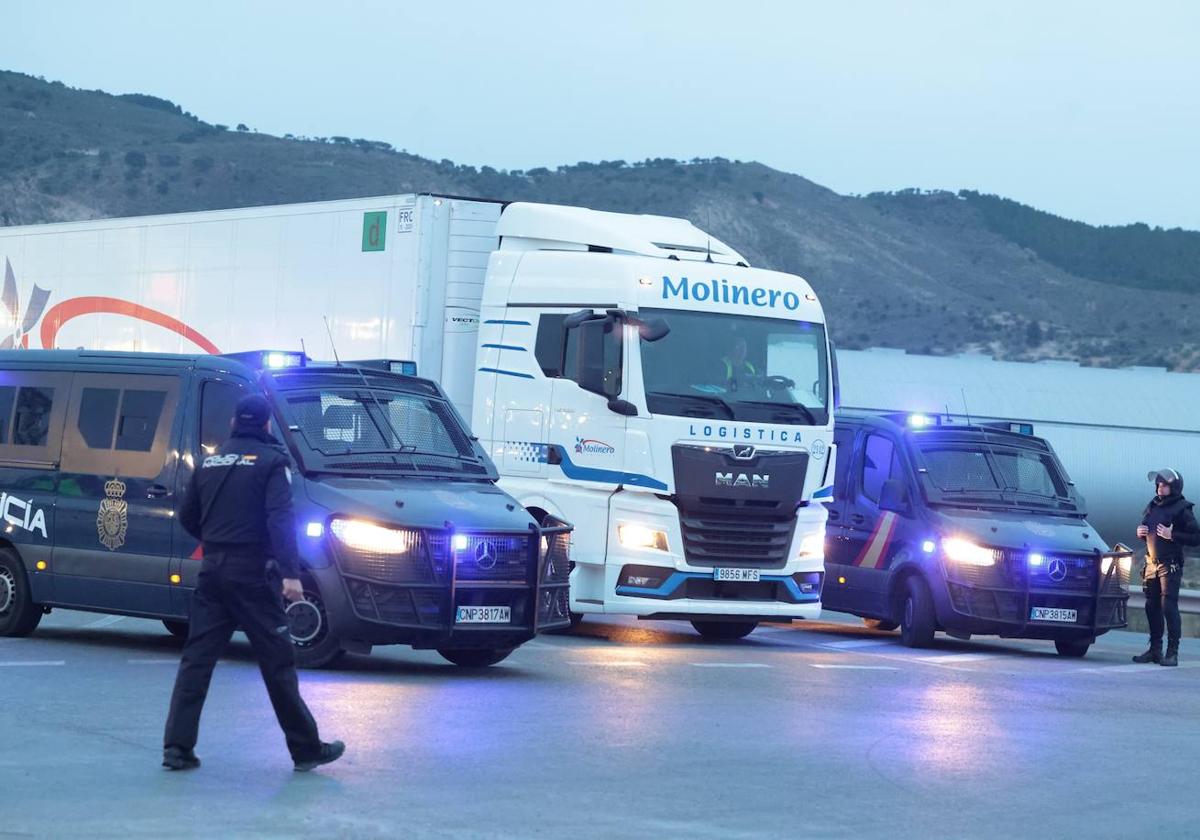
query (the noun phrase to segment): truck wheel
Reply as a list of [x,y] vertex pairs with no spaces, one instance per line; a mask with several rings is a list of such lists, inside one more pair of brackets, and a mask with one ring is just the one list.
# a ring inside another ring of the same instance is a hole
[[330,632],[328,620],[324,605],[315,585],[310,579],[303,578],[304,599],[286,604],[285,613],[298,667],[308,669],[326,668],[341,660],[345,654],[339,639]]
[[1092,639],[1055,639],[1055,647],[1058,655],[1068,658],[1081,658],[1086,655],[1092,643]]
[[870,618],[863,618],[863,622],[866,627],[870,629],[884,631],[893,631],[899,626],[897,622],[891,620]]
[[480,648],[462,649],[438,648],[437,652],[444,658],[450,662],[461,667],[472,668],[478,668],[487,667],[499,663],[512,653],[513,648],[502,648],[494,649]]
[[163,620],[162,623],[167,630],[174,638],[184,640],[188,637],[189,629],[189,623],[184,620]]
[[927,585],[923,579],[914,575],[907,579],[902,605],[900,626],[902,643],[906,646],[914,648],[924,648],[932,644],[936,628],[936,620],[931,595]]
[[8,549],[0,550],[0,636],[17,637],[27,636],[37,628],[43,614],[41,606],[33,603],[28,582],[23,565],[16,553]]
[[733,621],[691,620],[691,624],[701,637],[709,641],[733,641],[743,638],[753,632],[759,622],[753,621]]

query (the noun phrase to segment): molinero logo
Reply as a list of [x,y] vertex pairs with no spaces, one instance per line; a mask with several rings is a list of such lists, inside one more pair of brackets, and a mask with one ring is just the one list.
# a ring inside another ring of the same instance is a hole
[[615,447],[601,441],[593,439],[585,439],[576,437],[575,452],[578,454],[601,455],[611,455],[615,453]]
[[667,300],[673,298],[699,302],[713,302],[731,304],[738,304],[773,309],[782,304],[783,308],[792,311],[799,309],[801,302],[801,295],[794,291],[785,291],[777,289],[753,288],[743,285],[730,283],[725,279],[715,279],[705,282],[691,283],[687,277],[681,277],[677,283],[663,275],[662,299]]

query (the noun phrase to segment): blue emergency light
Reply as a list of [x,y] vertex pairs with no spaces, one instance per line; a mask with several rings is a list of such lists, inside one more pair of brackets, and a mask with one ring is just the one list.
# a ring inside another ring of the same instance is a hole
[[251,367],[262,370],[276,370],[299,367],[304,367],[308,360],[306,355],[301,351],[258,350],[224,354],[224,357],[239,361]]

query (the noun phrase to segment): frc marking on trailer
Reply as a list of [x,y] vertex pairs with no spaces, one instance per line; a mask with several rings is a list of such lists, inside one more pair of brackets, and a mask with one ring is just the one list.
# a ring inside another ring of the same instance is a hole
[[44,512],[40,509],[34,507],[32,500],[24,500],[6,493],[0,493],[0,517],[11,526],[18,527],[30,533],[40,533],[43,539],[48,539],[45,521]]

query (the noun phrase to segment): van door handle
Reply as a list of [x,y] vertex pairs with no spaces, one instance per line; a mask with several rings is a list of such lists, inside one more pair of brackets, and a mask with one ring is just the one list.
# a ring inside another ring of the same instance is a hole
[[147,498],[162,498],[170,495],[170,490],[166,486],[159,484],[154,484],[149,487],[146,492]]
[[852,514],[850,518],[853,524],[863,524],[865,521],[865,516],[861,514]]
[[827,518],[831,521],[840,519],[840,513],[835,510],[827,510]]

